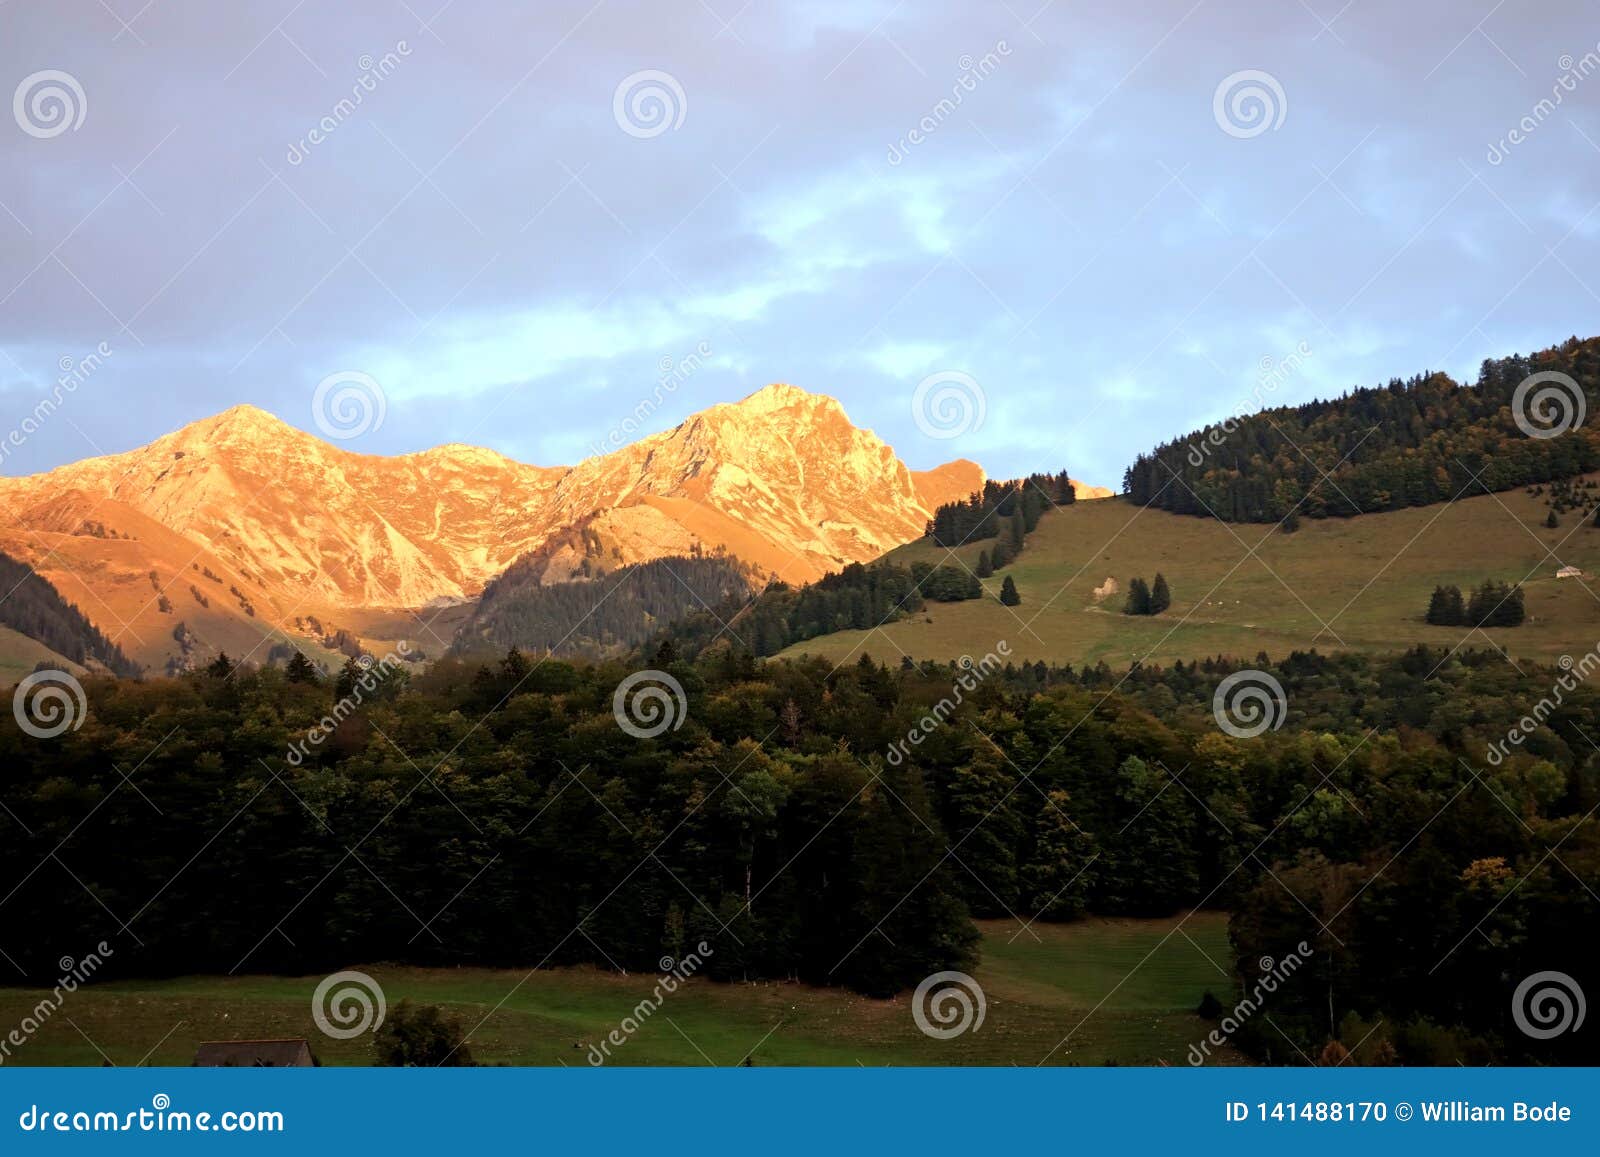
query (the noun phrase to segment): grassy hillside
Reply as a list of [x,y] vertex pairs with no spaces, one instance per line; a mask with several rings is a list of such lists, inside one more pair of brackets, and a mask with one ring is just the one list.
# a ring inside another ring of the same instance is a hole
[[[1193,1014],[1203,992],[1227,993],[1229,952],[1225,914],[1201,911],[1185,920],[1105,920],[1066,925],[1035,924],[1027,932],[1015,921],[984,922],[983,964],[975,973],[989,1005],[982,1028],[944,1042],[924,1036],[912,1021],[910,993],[882,1002],[840,990],[789,984],[722,984],[696,980],[673,995],[627,1044],[615,1050],[613,1063],[628,1065],[735,1065],[749,1054],[757,1065],[1009,1064],[1066,1063],[1183,1063],[1188,1048],[1212,1027]],[[306,1036],[326,1064],[370,1063],[370,1038],[336,1042],[318,1032],[311,1018],[311,995],[320,978],[190,977],[99,985],[80,991],[10,1063],[27,1065],[188,1064],[200,1040]],[[371,967],[391,1006],[401,999],[443,1004],[469,1028],[483,1022],[470,1042],[477,1061],[534,1065],[587,1065],[587,1043],[600,1040],[650,992],[655,978],[575,969],[537,971],[396,968]],[[34,990],[0,988],[0,1022],[16,1024],[38,1000]],[[1238,1054],[1224,1052],[1222,1063],[1238,1062]]]
[[69,660],[42,644],[8,627],[0,626],[0,688],[10,687],[36,669],[39,663],[48,663],[80,675],[85,668]]
[[[1545,528],[1546,503],[1520,490],[1440,505],[1340,519],[1305,520],[1292,536],[1261,525],[1226,525],[1216,520],[1136,507],[1121,499],[1090,500],[1047,513],[1014,564],[984,582],[996,596],[1006,575],[1015,578],[1023,604],[1007,609],[995,599],[929,606],[927,611],[872,631],[846,631],[806,641],[782,653],[852,660],[864,650],[891,663],[906,653],[919,660],[983,655],[1005,639],[1018,659],[1124,666],[1133,659],[1167,662],[1216,655],[1283,655],[1294,649],[1389,651],[1418,642],[1447,648],[1461,641],[1467,629],[1428,626],[1422,619],[1435,584],[1455,584],[1466,590],[1487,578],[1524,582],[1528,621],[1519,628],[1473,633],[1474,646],[1498,645],[1514,656],[1553,658],[1587,651],[1600,637],[1600,532],[1576,511],[1564,515],[1558,528]],[[1174,592],[1171,610],[1157,617],[1129,617],[1120,613],[1127,580],[1136,574],[1151,579],[1163,571]],[[923,539],[886,556],[901,564],[945,559],[946,552]],[[1092,593],[1110,576],[1120,592],[1098,604]],[[1554,574],[1563,563],[1581,567],[1585,578],[1557,580]],[[955,552],[975,569],[981,543]]]

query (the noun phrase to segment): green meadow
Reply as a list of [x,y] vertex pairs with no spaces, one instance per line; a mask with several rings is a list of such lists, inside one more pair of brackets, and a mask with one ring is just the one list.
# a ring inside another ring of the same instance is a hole
[[[1227,918],[1222,912],[1195,912],[1184,917],[1150,920],[1091,920],[1069,925],[983,921],[982,962],[974,974],[987,1002],[983,1024],[949,1040],[930,1039],[914,1023],[911,992],[886,1000],[868,999],[844,990],[786,983],[722,984],[696,978],[669,996],[611,1056],[611,1065],[891,1065],[1184,1064],[1189,1046],[1213,1027],[1193,1013],[1205,991],[1229,992]],[[324,1065],[370,1064],[370,1035],[339,1042],[320,1033],[312,1018],[312,994],[322,977],[198,976],[100,984],[76,992],[7,1063],[13,1065],[187,1065],[200,1041],[304,1036]],[[400,1000],[441,1005],[471,1030],[469,1046],[480,1064],[587,1066],[590,1045],[599,1043],[652,992],[657,978],[584,969],[543,970],[429,969],[375,965],[360,967],[379,982],[391,1007]],[[0,988],[0,1034],[21,1022],[43,995],[35,989]],[[1240,1056],[1225,1050],[1219,1061],[1237,1063]]]
[[[1572,511],[1547,529],[1545,503],[1519,490],[1439,505],[1343,519],[1303,520],[1297,532],[1138,508],[1118,498],[1082,502],[1047,513],[1014,563],[983,583],[993,598],[954,603],[928,603],[926,610],[871,631],[847,630],[798,643],[782,655],[810,654],[841,662],[866,652],[883,661],[980,657],[1004,640],[1018,660],[1125,667],[1135,659],[1164,663],[1221,655],[1250,658],[1263,651],[1276,658],[1298,650],[1389,652],[1412,645],[1492,647],[1546,662],[1587,651],[1600,640],[1600,532]],[[1528,620],[1519,628],[1478,631],[1427,625],[1423,618],[1433,586],[1454,584],[1466,592],[1487,578],[1524,584]],[[1168,577],[1174,600],[1160,617],[1132,617],[1120,614],[1129,577],[1152,579],[1158,571]],[[900,564],[950,562],[948,551],[921,539],[885,556]],[[1023,602],[1010,609],[997,602],[1006,575],[1014,578]],[[954,551],[973,570],[986,543],[971,543]],[[1109,577],[1119,585],[1117,594],[1097,601],[1094,593]],[[1556,579],[1563,564],[1578,566],[1585,577]]]

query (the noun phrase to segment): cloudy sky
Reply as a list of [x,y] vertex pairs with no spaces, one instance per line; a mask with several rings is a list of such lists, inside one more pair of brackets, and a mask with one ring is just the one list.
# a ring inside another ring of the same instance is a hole
[[[583,458],[644,404],[646,432],[778,380],[833,394],[918,468],[966,455],[1001,476],[1048,468],[1111,485],[1139,449],[1231,413],[1436,369],[1471,378],[1482,359],[1600,331],[1600,8],[1589,2],[1465,0],[1117,0],[540,0],[0,0],[0,187],[0,437],[13,430],[6,474],[127,448],[242,401],[316,432],[319,382],[381,392],[385,411],[346,446],[386,454],[460,440],[547,465]],[[42,422],[28,419],[62,373],[103,347],[109,352]],[[663,364],[690,367],[670,391],[658,387]]]

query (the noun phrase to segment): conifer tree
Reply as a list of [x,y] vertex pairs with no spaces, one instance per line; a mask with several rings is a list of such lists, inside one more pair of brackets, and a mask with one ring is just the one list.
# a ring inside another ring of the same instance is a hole
[[1466,621],[1466,614],[1460,589],[1454,586],[1436,586],[1430,601],[1425,621],[1433,625],[1456,626],[1464,625]]
[[1000,601],[1003,605],[1012,607],[1020,605],[1021,599],[1012,576],[1008,575],[1004,578],[1000,595]]
[[1159,615],[1171,606],[1171,596],[1170,589],[1164,576],[1161,572],[1157,572],[1151,592],[1149,613],[1153,615]]
[[287,665],[286,672],[287,679],[290,683],[305,684],[310,684],[318,682],[319,678],[318,672],[315,666],[303,653],[296,651]]
[[1151,613],[1151,593],[1148,586],[1142,577],[1135,577],[1129,580],[1129,586],[1123,613],[1129,615],[1147,615]]
[[349,657],[341,669],[337,678],[335,686],[335,698],[339,700],[348,699],[354,694],[359,683],[366,671],[355,657]]
[[994,569],[989,552],[986,550],[980,553],[975,574],[981,579],[990,577],[994,574]]

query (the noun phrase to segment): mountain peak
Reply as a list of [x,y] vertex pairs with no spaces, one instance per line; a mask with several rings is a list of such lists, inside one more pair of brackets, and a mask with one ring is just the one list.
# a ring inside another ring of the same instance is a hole
[[772,383],[732,404],[733,408],[746,413],[768,413],[797,406],[806,406],[813,409],[826,409],[843,414],[843,409],[839,402],[829,395],[813,392],[785,383]]
[[185,426],[170,436],[183,441],[233,441],[306,435],[266,410],[250,404],[239,404],[206,418],[200,419]]

